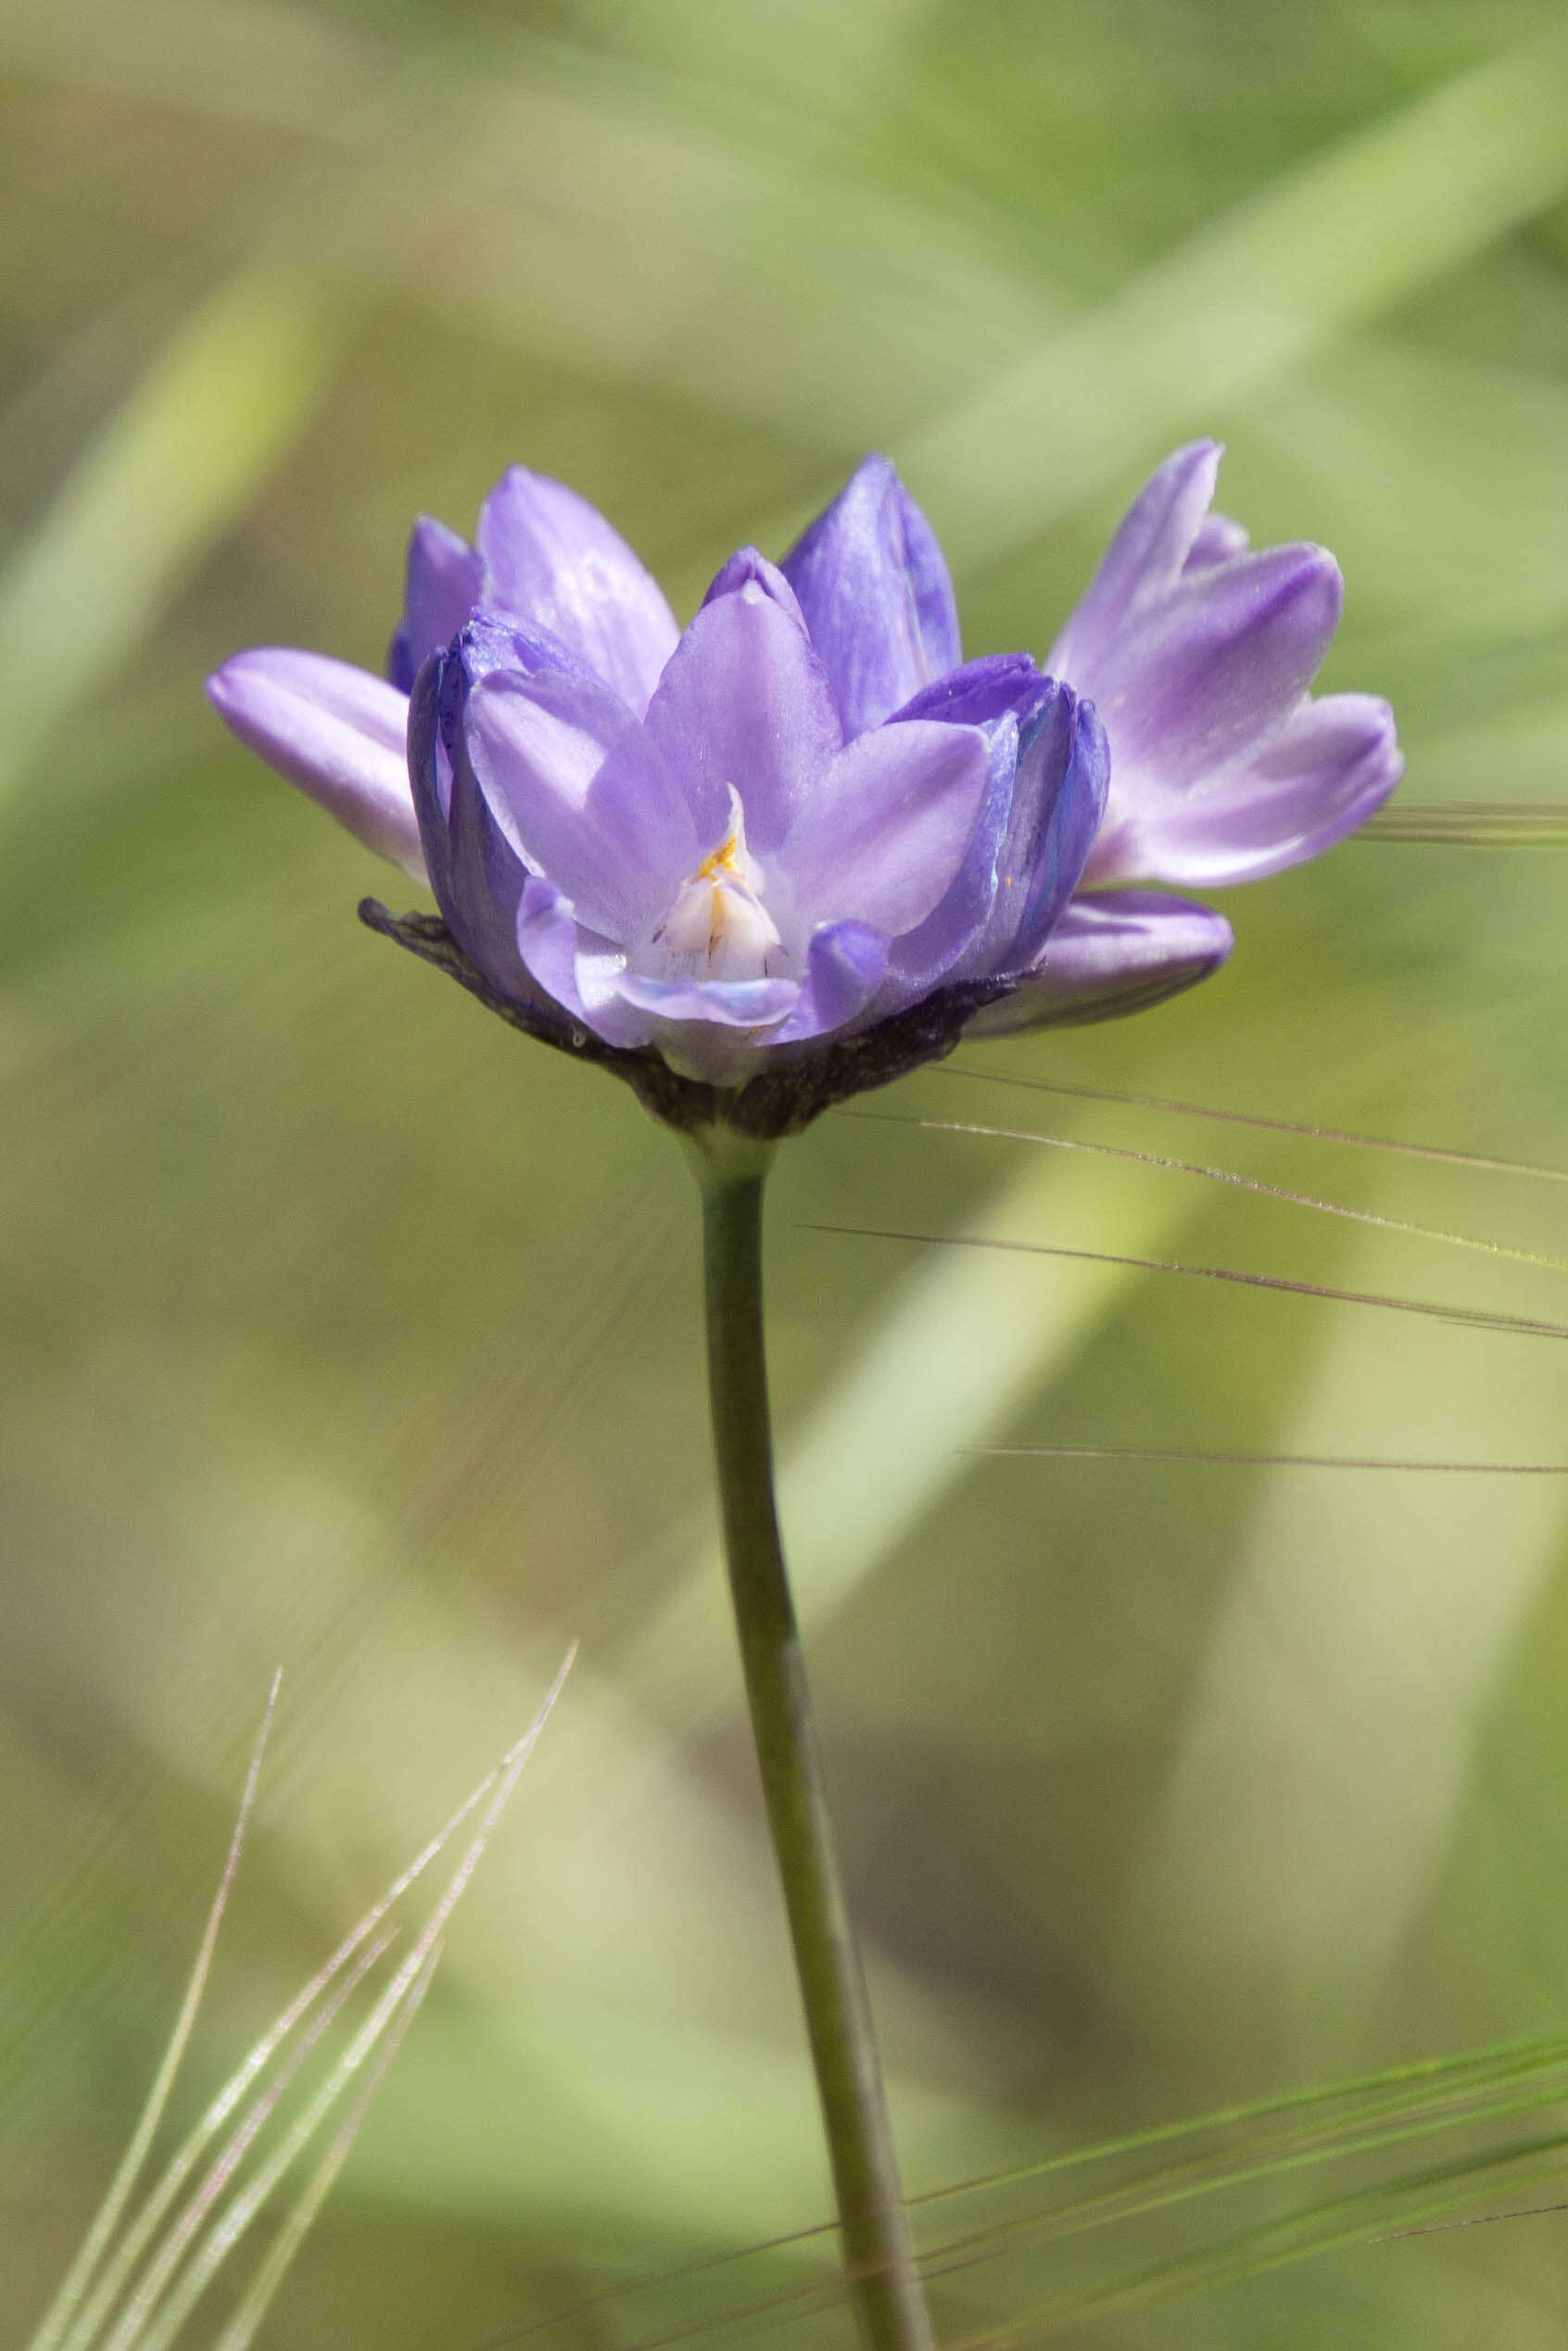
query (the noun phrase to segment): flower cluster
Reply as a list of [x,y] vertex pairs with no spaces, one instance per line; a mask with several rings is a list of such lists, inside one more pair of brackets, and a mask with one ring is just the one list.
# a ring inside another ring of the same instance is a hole
[[[1232,945],[1229,925],[1208,907],[1144,885],[1219,886],[1265,876],[1333,845],[1381,803],[1401,773],[1388,706],[1366,695],[1308,696],[1340,615],[1341,576],[1325,550],[1303,544],[1252,553],[1238,525],[1210,512],[1220,449],[1201,441],[1170,458],[1135,501],[1043,669],[1023,653],[963,661],[952,584],[932,528],[884,459],[869,457],[778,566],[749,547],[726,562],[685,630],[632,550],[592,507],[563,486],[514,467],[487,499],[473,546],[429,518],[416,524],[387,682],[314,652],[265,648],[235,656],[209,683],[213,703],[237,735],[367,843],[432,888],[442,916],[441,959],[522,1025],[645,1076],[651,1066],[726,1097],[766,1093],[775,1130],[801,1120],[777,1106],[856,1090],[974,1033],[1104,1018],[1157,1001],[1217,969]],[[438,927],[414,919],[402,935],[428,949]]]

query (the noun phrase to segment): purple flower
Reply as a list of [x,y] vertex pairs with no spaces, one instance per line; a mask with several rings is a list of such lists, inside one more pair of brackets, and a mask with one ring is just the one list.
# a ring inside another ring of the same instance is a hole
[[1251,552],[1244,528],[1210,509],[1221,449],[1202,440],[1179,450],[1160,467],[1125,515],[1089,589],[1047,656],[1046,669],[1094,700],[1110,744],[1112,776],[1106,811],[1075,897],[1038,978],[976,1018],[985,1033],[1136,1008],[1140,984],[1159,993],[1203,976],[1229,953],[1230,930],[1218,916],[1187,901],[1105,885],[1149,881],[1211,888],[1260,878],[1330,849],[1376,810],[1395,789],[1404,769],[1389,705],[1368,694],[1307,695],[1339,621],[1344,584],[1327,550],[1307,544]]
[[750,548],[728,559],[684,633],[646,570],[599,513],[563,487],[513,468],[487,500],[474,547],[426,517],[414,526],[389,685],[321,655],[267,649],[236,656],[209,684],[214,703],[236,733],[369,844],[431,883],[445,923],[373,916],[536,1033],[612,1061],[648,1095],[653,1067],[704,1088],[774,1088],[757,1117],[800,1124],[815,1106],[949,1047],[962,1030],[1097,1018],[1153,1002],[1214,969],[1230,950],[1229,926],[1203,906],[1108,881],[1246,879],[1328,846],[1391,790],[1398,769],[1385,708],[1360,697],[1304,700],[1338,614],[1338,572],[1311,548],[1247,556],[1236,526],[1206,514],[1218,452],[1206,443],[1171,459],[1133,507],[1044,674],[1023,653],[963,663],[952,587],[934,533],[885,460],[868,458],[778,568]]

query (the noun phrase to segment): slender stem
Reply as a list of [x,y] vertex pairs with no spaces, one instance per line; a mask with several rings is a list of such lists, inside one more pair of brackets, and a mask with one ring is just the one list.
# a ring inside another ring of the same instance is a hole
[[929,2351],[933,2339],[916,2266],[887,2116],[880,2067],[861,1961],[841,1890],[807,1682],[776,1514],[763,1325],[761,1227],[765,1164],[697,1159],[703,1190],[705,1294],[711,1407],[726,1551],[750,1710],[771,1834],[782,1883],[838,2200],[844,2261],[870,2351]]

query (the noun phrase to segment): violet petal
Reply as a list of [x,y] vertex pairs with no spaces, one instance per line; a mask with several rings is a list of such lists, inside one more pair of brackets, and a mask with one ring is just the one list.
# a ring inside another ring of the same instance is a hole
[[886,934],[860,921],[844,921],[820,926],[810,939],[805,973],[795,1007],[784,1024],[768,1038],[769,1044],[799,1043],[845,1028],[870,1004],[888,974],[890,942]]
[[962,960],[967,970],[974,943],[989,923],[997,895],[1000,853],[1013,805],[1018,761],[1018,725],[1010,711],[982,729],[990,750],[989,785],[956,874],[930,913],[892,942],[881,1010],[891,1012],[930,992]]
[[704,607],[748,586],[756,586],[804,632],[805,623],[795,593],[782,571],[753,547],[741,548],[726,560],[702,598]]
[[[896,719],[934,718],[981,726],[991,744],[992,784],[958,873],[943,898],[919,926],[894,942],[881,1009],[891,1012],[929,992],[960,964],[968,975],[998,968],[987,943],[998,916],[998,884],[1004,863],[1026,880],[1036,866],[1033,840],[1005,856],[1005,846],[1028,821],[1027,813],[1043,792],[1056,793],[1066,771],[1069,746],[1065,729],[1047,785],[1044,769],[1052,763],[1043,724],[1047,711],[1070,693],[1039,673],[1030,656],[982,656],[923,689],[896,715]],[[1005,927],[1008,944],[1023,903],[1022,881],[1018,896],[1008,904]]]
[[1093,693],[1092,669],[1119,633],[1137,613],[1164,598],[1176,584],[1196,541],[1215,488],[1221,448],[1209,440],[1198,440],[1174,452],[1156,472],[1123,517],[1090,586],[1043,665],[1049,673],[1067,679],[1081,690]]
[[927,683],[951,670],[959,660],[958,629],[950,580],[935,536],[885,458],[866,458],[838,498],[816,518],[783,560],[782,570],[796,593],[814,645],[828,674],[847,739],[880,723]]
[[934,677],[955,670],[962,657],[959,618],[951,576],[937,535],[924,512],[894,472],[894,492],[903,525],[905,569],[915,604],[918,633],[927,667]]
[[1066,673],[1077,690],[1094,699],[1110,742],[1113,761],[1112,821],[1122,799],[1142,803],[1145,790],[1177,791],[1251,752],[1279,727],[1296,704],[1321,664],[1338,621],[1344,593],[1337,565],[1321,548],[1298,546],[1271,550],[1189,574],[1165,601],[1125,632],[1104,659]]
[[588,502],[561,484],[514,466],[503,476],[482,508],[476,543],[485,566],[484,601],[506,613],[543,626],[573,650],[640,716],[678,637],[677,626],[656,583],[624,540]]
[[1012,814],[999,860],[996,903],[991,924],[972,961],[975,970],[989,973],[1027,969],[1037,963],[1081,878],[1103,816],[1110,771],[1109,750],[1094,705],[1051,680],[1053,694],[1039,710],[1019,755]]
[[1259,751],[1184,794],[1165,796],[1140,813],[1137,835],[1142,873],[1183,884],[1213,887],[1258,879],[1324,852],[1361,824],[1392,793],[1404,769],[1388,703],[1370,695],[1342,694],[1306,701]]
[[1043,676],[1029,654],[1018,653],[978,657],[924,686],[891,715],[897,721],[918,718],[938,719],[955,724],[983,725],[1010,714],[1022,730],[1051,682]]
[[403,615],[388,653],[390,682],[408,692],[424,660],[446,647],[467,621],[480,597],[482,566],[477,550],[435,518],[421,515],[411,533],[407,556]]
[[608,1043],[631,1050],[648,1044],[655,1033],[657,1021],[625,1000],[616,985],[625,959],[613,943],[580,929],[569,898],[539,877],[529,876],[521,893],[516,920],[517,947],[531,978],[561,1011]]
[[285,648],[259,648],[235,655],[207,680],[207,692],[216,711],[240,740],[321,805],[367,847],[398,864],[421,884],[427,880],[407,766],[408,697],[370,673],[323,655]]
[[741,794],[749,848],[768,853],[778,845],[841,747],[841,731],[822,668],[800,626],[753,578],[703,606],[686,629],[648,709],[646,727],[684,790],[704,851],[720,840],[728,821],[730,786]]
[[712,842],[699,838],[679,787],[649,735],[616,695],[595,680],[547,670],[530,677],[500,669],[473,685],[464,725],[468,753],[485,795],[529,867],[545,875],[573,900],[580,921],[613,939],[626,942],[664,907]]
[[975,1038],[1007,1034],[1040,1027],[1083,1024],[1143,1010],[1209,976],[1225,961],[1233,941],[1225,918],[1196,904],[1142,891],[1116,891],[1075,897],[1045,945],[1043,964],[1005,997],[979,1010],[966,1032]]
[[516,916],[527,872],[514,847],[498,824],[468,759],[463,726],[475,650],[468,631],[449,653],[435,655],[421,668],[411,702],[409,767],[433,888],[448,928],[459,945],[498,992],[548,1017],[550,1008],[532,981],[517,950]]
[[1249,535],[1243,525],[1229,516],[1210,511],[1201,523],[1182,567],[1184,575],[1233,559],[1246,552],[1249,545]]
[[797,915],[810,924],[853,917],[895,936],[912,929],[931,912],[957,874],[992,783],[990,747],[981,729],[924,721],[889,723],[849,742],[822,777],[777,855],[778,865],[792,888]]

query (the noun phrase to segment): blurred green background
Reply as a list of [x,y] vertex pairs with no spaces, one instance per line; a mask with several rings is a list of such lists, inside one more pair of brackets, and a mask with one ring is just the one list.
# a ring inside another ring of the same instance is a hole
[[[606,2291],[823,2219],[828,2193],[710,1544],[692,1201],[678,1157],[621,1091],[530,1046],[354,921],[358,895],[403,887],[223,738],[198,687],[232,649],[279,640],[378,664],[416,511],[462,527],[512,460],[565,478],[607,510],[687,611],[734,543],[778,547],[870,445],[897,460],[955,555],[968,651],[1047,648],[1130,492],[1180,439],[1224,436],[1222,502],[1263,541],[1309,536],[1341,556],[1349,601],[1324,682],[1395,699],[1416,802],[1557,799],[1568,747],[1568,44],[1553,0],[0,0],[0,2335],[24,2340],[112,2168],[177,2003],[272,1664],[286,1679],[257,1832],[196,2044],[195,2082],[211,2086],[340,1930],[525,1722],[572,1632],[584,1656],[330,2209],[269,2325],[277,2351],[461,2351],[547,2319],[550,2345],[632,2345],[819,2272],[822,2244],[638,2294]],[[1553,1341],[1104,1265],[823,1231],[960,1233],[1268,1271],[1326,1285],[1565,1319],[1568,1281],[1133,1162],[841,1115],[788,1149],[772,1190],[772,1333],[788,1498],[827,1738],[911,2188],[923,2191],[1113,2131],[1434,2051],[1562,2025],[1568,2009],[1568,1489],[1562,1481],[977,1457],[990,1444],[1564,1461],[1568,1353]],[[1234,963],[1197,994],[1132,1023],[970,1051],[863,1107],[1077,1137],[1229,1167],[1390,1217],[1558,1253],[1565,1194],[1549,1183],[998,1085],[994,1073],[1110,1087],[1568,1167],[1568,863],[1551,853],[1374,841],[1233,897]],[[1568,2237],[1551,2218],[1348,2250],[1196,2298],[1086,2319],[1053,2339],[1103,2346],[1558,2345],[1568,2313]],[[942,2287],[946,2333],[970,2339],[1085,2280],[1131,2277],[1177,2241],[1135,2223],[1090,2249],[1011,2247]],[[845,2341],[826,2311],[783,2339]]]

